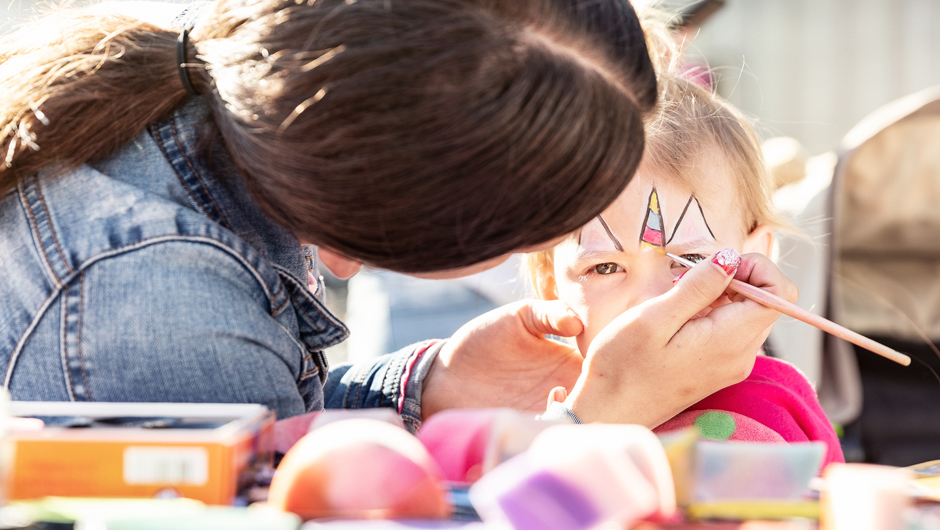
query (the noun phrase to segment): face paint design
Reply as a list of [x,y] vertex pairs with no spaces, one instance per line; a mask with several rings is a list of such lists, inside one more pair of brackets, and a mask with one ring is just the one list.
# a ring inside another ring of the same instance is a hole
[[690,196],[679,218],[673,231],[666,244],[676,243],[681,244],[705,238],[706,233],[712,240],[716,239],[709,226],[704,216],[703,210],[699,202],[694,196]]
[[600,252],[616,250],[622,253],[623,247],[619,240],[612,232],[601,214],[582,228],[580,233],[578,242],[581,252]]
[[640,245],[641,249],[649,247],[658,250],[664,246],[664,233],[662,217],[657,193],[655,188],[653,188],[649,197],[648,206],[641,233],[640,240]]
[[[653,187],[649,196],[647,209],[640,236],[640,248],[652,248],[662,252],[666,244],[685,244],[706,239],[716,240],[705,218],[703,210],[698,200],[693,196],[689,197],[669,238],[665,240],[665,228],[657,190]],[[622,251],[623,247],[620,241],[614,234],[602,215],[598,216],[582,228],[579,234],[578,243],[580,253]]]

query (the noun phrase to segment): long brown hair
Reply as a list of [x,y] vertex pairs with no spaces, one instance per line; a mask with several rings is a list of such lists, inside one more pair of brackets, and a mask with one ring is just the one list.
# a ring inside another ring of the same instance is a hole
[[[269,216],[302,238],[375,266],[409,272],[442,270],[470,265],[571,232],[601,212],[627,184],[643,153],[643,120],[656,86],[645,48],[632,59],[614,58],[610,46],[600,46],[587,25],[539,0],[219,0],[211,16],[193,29],[188,57],[197,57],[201,67],[190,69],[194,83],[207,102],[226,147],[259,204]],[[29,27],[8,38],[0,47],[0,194],[12,188],[18,177],[55,163],[65,169],[107,156],[154,121],[180,107],[187,98],[176,69],[176,33],[123,17],[69,9],[42,21],[44,40],[29,43]]]

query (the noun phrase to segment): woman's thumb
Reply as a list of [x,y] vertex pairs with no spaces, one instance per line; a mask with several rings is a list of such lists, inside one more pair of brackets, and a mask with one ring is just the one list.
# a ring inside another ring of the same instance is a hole
[[583,332],[583,324],[574,311],[569,308],[565,303],[559,300],[526,300],[517,307],[517,314],[528,332],[539,337],[546,335],[554,335],[566,337],[573,337]]

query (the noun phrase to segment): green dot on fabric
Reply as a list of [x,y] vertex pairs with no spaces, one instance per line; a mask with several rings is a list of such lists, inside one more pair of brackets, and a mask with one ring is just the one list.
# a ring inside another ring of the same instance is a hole
[[694,424],[703,439],[722,441],[729,439],[734,434],[736,427],[736,423],[732,416],[726,413],[718,411],[707,411],[696,418]]

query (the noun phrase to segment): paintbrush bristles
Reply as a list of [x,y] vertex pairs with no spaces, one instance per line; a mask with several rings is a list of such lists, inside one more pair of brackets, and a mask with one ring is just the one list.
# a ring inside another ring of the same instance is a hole
[[[729,289],[765,306],[809,324],[815,327],[905,366],[910,365],[911,361],[910,357],[811,312],[759,288],[736,279],[732,279]],[[689,268],[693,267],[695,263],[673,254],[664,252],[664,254],[679,263]]]

